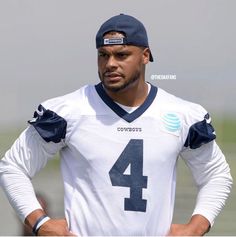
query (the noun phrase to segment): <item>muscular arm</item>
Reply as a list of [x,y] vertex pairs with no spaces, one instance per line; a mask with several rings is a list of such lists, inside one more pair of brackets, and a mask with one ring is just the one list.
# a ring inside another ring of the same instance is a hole
[[198,194],[196,203],[192,218],[191,219],[188,224],[181,225],[175,224],[171,225],[170,235],[192,235],[203,235],[213,224],[216,217],[222,209],[229,194],[232,184],[232,178],[230,174],[230,170],[225,158],[215,141],[203,145],[199,148],[192,150],[188,148],[181,154],[185,162],[190,169],[198,189]]
[[[45,213],[37,199],[31,182],[31,178],[46,165],[47,161],[54,156],[61,146],[61,144],[49,143],[44,141],[33,127],[30,127],[25,130],[15,142],[11,148],[0,162],[0,183],[7,196],[9,201],[22,221],[32,230],[33,227],[38,219],[45,214]],[[37,235],[57,236],[61,235],[64,236],[73,234],[69,231],[67,223],[65,219],[50,219],[41,226]]]
[[59,145],[46,143],[39,135],[33,127],[29,127],[29,128],[25,130],[15,142],[13,145],[0,162],[0,182],[1,186],[6,194],[9,201],[12,206],[22,221],[23,222],[28,215],[35,210],[42,209],[35,195],[34,189],[31,182],[31,178],[41,169],[45,166],[48,160],[58,151]]

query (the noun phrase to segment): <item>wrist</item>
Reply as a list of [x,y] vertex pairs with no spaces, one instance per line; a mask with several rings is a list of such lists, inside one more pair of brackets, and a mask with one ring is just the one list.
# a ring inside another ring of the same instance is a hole
[[33,234],[37,236],[39,230],[42,225],[49,220],[51,219],[46,215],[42,215],[44,216],[39,217],[36,221],[32,229]]
[[191,229],[191,232],[195,235],[201,236],[207,233],[210,229],[210,222],[203,216],[198,214],[193,216],[192,217],[189,223],[188,224]]
[[25,224],[32,230],[37,220],[41,217],[47,214],[41,209],[36,209],[38,210],[35,210],[28,215],[25,219]]

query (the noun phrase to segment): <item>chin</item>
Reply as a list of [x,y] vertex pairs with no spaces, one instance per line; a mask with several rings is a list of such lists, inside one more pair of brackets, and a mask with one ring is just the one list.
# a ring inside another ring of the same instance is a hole
[[122,84],[121,86],[119,85],[111,85],[103,84],[106,89],[112,92],[119,92],[119,91],[124,89],[125,88]]

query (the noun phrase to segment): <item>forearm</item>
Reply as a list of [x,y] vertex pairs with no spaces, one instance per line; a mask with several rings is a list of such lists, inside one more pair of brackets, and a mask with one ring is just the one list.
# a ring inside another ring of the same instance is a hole
[[35,195],[34,189],[31,182],[31,178],[45,166],[47,162],[56,152],[59,149],[60,145],[47,143],[40,137],[35,129],[30,127],[25,130],[6,153],[4,157],[0,162],[0,185],[3,189],[10,203],[22,221],[23,222],[27,216],[33,211],[37,209],[42,209]]
[[199,190],[197,198],[196,205],[194,210],[193,215],[200,214],[204,216],[210,221],[212,227],[215,219],[223,208],[228,197],[232,186],[232,178],[230,174],[229,169],[226,163],[225,164],[221,164],[218,166],[222,167],[219,170],[212,174],[212,176],[209,181],[203,184],[198,186]]
[[211,225],[211,227],[214,223],[215,219],[224,207],[225,203],[230,191],[231,183],[230,175],[228,178],[216,178],[212,180],[208,183],[201,187],[198,194],[195,208],[193,212],[193,216],[199,214],[205,216],[209,221]]
[[212,226],[215,219],[222,209],[229,195],[232,185],[232,178],[230,174],[230,170],[224,156],[219,148],[215,142],[212,142],[201,147],[193,151],[190,150],[185,152],[185,160],[190,169],[192,173],[198,189],[198,192],[196,204],[193,215],[199,214],[203,216],[209,220]]
[[[1,174],[0,177],[1,185],[11,205],[21,220],[23,222],[26,216],[34,210],[39,209],[41,209],[41,206],[36,198],[32,184],[29,178],[23,173],[19,171],[15,168],[13,170],[12,166],[10,170]],[[4,167],[7,169],[8,167],[9,166]]]
[[[5,190],[9,200],[11,204],[21,219],[29,228],[32,231],[38,219],[46,214],[44,210],[41,207],[34,193],[33,188],[29,179],[21,173],[20,173],[18,177],[15,173],[13,176],[7,174],[1,175],[1,183]],[[73,234],[69,231],[67,223],[65,219],[61,219],[57,220],[51,219],[46,222],[39,228],[38,235],[49,236],[62,236],[71,235]]]

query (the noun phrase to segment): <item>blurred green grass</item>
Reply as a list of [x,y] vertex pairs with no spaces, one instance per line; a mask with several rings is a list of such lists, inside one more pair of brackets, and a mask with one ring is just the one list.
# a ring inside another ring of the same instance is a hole
[[236,116],[235,118],[219,119],[216,118],[212,123],[216,131],[217,138],[217,142],[218,144],[229,152],[231,151],[235,152],[236,146],[235,148],[236,142]]
[[[180,159],[178,164],[177,175],[176,201],[175,205],[174,220],[172,220],[176,223],[184,223],[189,220],[193,210],[197,191],[194,185],[191,174],[181,159]],[[235,157],[236,151],[236,118],[221,118],[213,118],[213,125],[216,131],[217,137],[217,142],[221,148],[226,157],[231,169],[231,173],[235,181],[236,178],[236,161]],[[221,236],[230,236],[236,235],[235,214],[236,216],[236,191],[234,186],[224,209],[217,218],[213,227],[211,231],[206,235]],[[23,129],[22,128],[16,129],[5,129],[1,128],[0,131],[0,157],[3,157],[4,154],[14,141],[19,135]],[[59,159],[52,159],[45,168],[51,170],[51,168],[58,168],[59,164]]]

